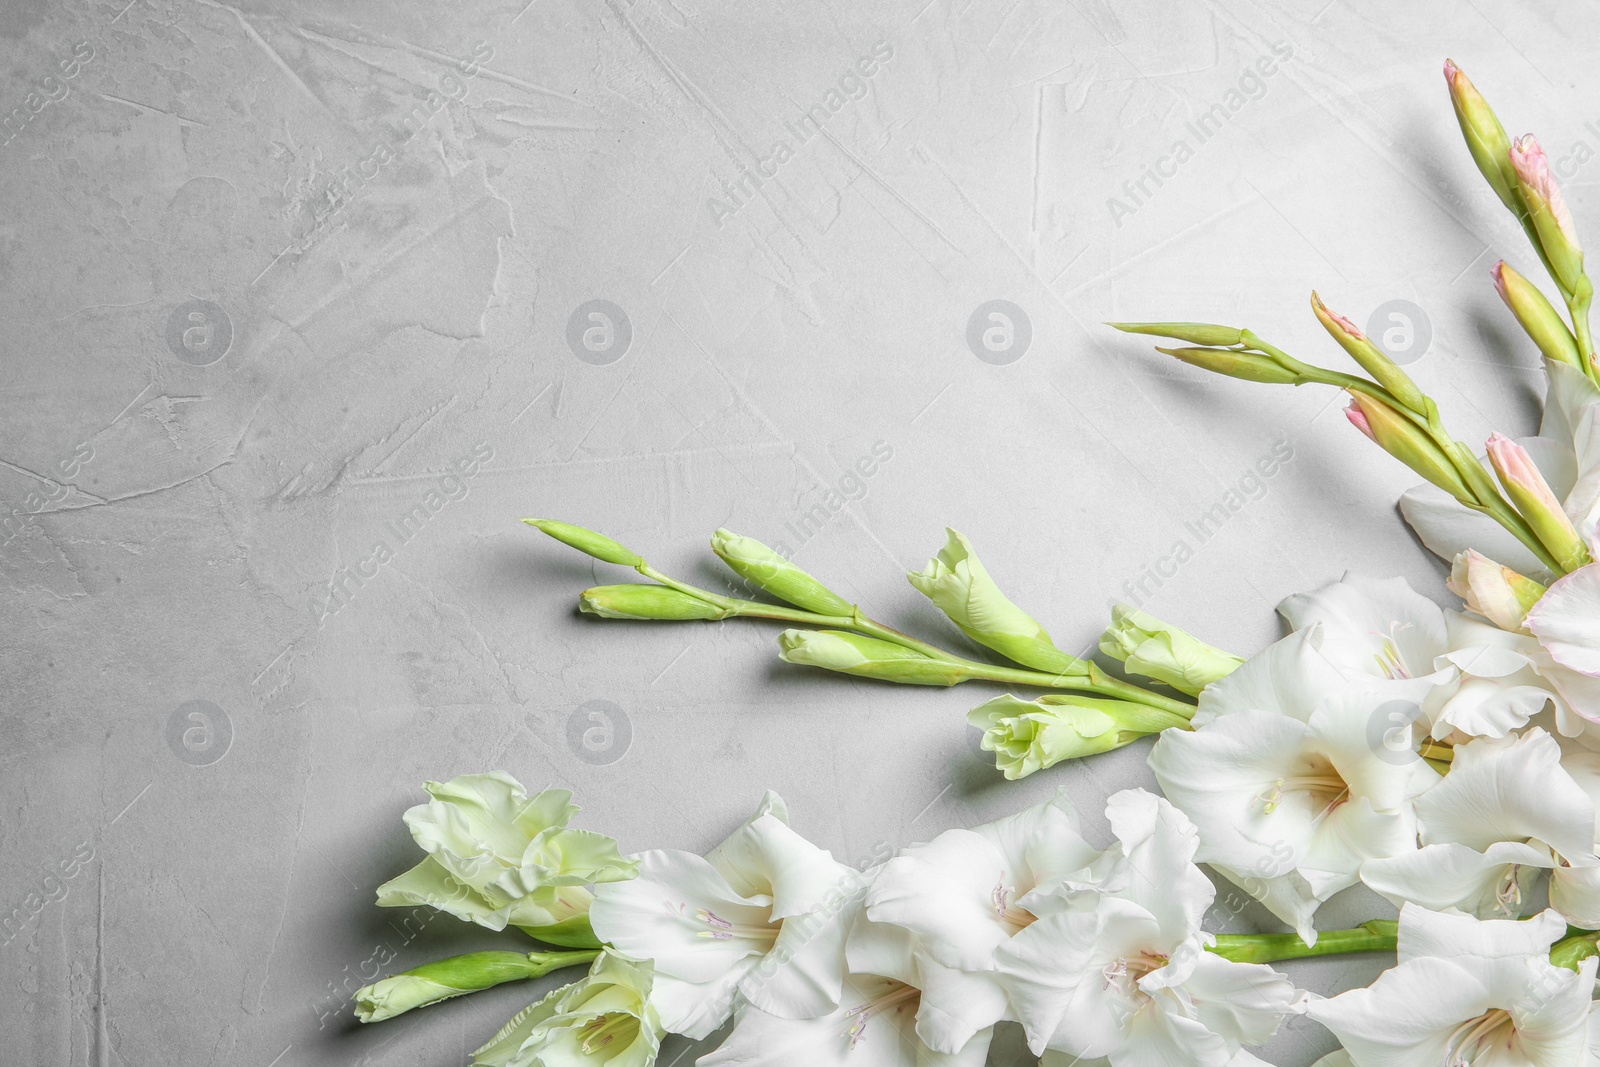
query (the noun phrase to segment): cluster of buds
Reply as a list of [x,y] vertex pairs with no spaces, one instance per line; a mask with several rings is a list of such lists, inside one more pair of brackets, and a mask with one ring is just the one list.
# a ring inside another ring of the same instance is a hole
[[[787,662],[875,680],[915,685],[950,686],[973,680],[1017,684],[1089,694],[1164,715],[1161,724],[1187,723],[1195,708],[1188,701],[1114,677],[1094,663],[1061,650],[1040,623],[1005,595],[964,536],[950,529],[945,546],[920,570],[907,575],[912,585],[940,609],[965,637],[1011,661],[1007,665],[963,657],[912,637],[871,618],[791,560],[758,540],[720,529],[711,537],[712,550],[747,586],[779,602],[732,597],[685,583],[659,572],[634,551],[593,530],[554,520],[526,519],[526,523],[602,562],[633,568],[654,584],[598,585],[579,594],[580,610],[609,619],[673,621],[722,621],[736,618],[767,619],[799,624],[779,635],[780,657]],[[1174,686],[1181,693],[1192,695],[1197,689]]]

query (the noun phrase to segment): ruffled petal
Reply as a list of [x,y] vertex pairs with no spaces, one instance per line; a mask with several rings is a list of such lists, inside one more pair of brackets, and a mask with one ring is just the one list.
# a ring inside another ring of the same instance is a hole
[[1321,625],[1320,652],[1341,668],[1385,678],[1426,676],[1434,671],[1434,659],[1448,649],[1444,614],[1436,604],[1415,592],[1403,578],[1376,580],[1348,571],[1341,581],[1309,593],[1294,594],[1278,604],[1278,611],[1295,631]]
[[1600,677],[1600,562],[1579,568],[1553,584],[1528,613],[1526,623],[1556,663],[1590,677]]
[[867,895],[866,910],[871,921],[897,924],[915,933],[930,956],[944,965],[969,970],[992,969],[995,949],[1008,938],[1013,929],[997,914],[996,894],[1006,893],[1008,905],[1020,880],[992,839],[965,829],[951,829],[926,844],[911,846],[885,864]]
[[1436,911],[1455,908],[1482,919],[1516,917],[1541,873],[1555,864],[1549,852],[1526,843],[1497,841],[1482,853],[1458,843],[1433,844],[1403,855],[1366,861],[1360,870],[1363,883],[1398,906],[1408,901]]

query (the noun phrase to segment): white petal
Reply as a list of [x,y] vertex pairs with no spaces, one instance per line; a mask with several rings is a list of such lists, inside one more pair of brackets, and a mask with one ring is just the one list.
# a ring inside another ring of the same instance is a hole
[[[738,931],[766,929],[771,911],[765,900],[741,898],[703,857],[675,850],[653,850],[639,854],[640,874],[633,880],[596,885],[590,916],[596,935],[630,957],[654,960],[657,972],[693,983],[705,983],[724,975],[746,958],[763,955],[768,943],[762,939],[736,935]],[[710,936],[718,932],[731,933],[727,938]]]
[[1018,878],[995,843],[983,835],[962,829],[951,829],[926,844],[911,846],[883,866],[867,896],[867,915],[872,921],[897,924],[917,934],[931,956],[945,965],[970,970],[991,969],[995,949],[1009,937],[1012,929],[998,918],[995,895],[1015,888]]
[[1226,1041],[1210,1031],[1200,1022],[1173,1011],[1161,1010],[1161,1001],[1157,1000],[1134,1012],[1129,1019],[1124,1042],[1107,1056],[1113,1067],[1228,1067],[1234,1054]]
[[707,854],[706,859],[739,894],[749,897],[765,894],[772,898],[772,918],[781,919],[813,910],[856,872],[835,860],[829,853],[804,839],[773,814],[760,814]]
[[1320,629],[1314,626],[1285,637],[1251,658],[1242,666],[1223,679],[1204,688],[1199,699],[1199,708],[1192,721],[1199,728],[1217,717],[1248,710],[1269,711],[1306,721],[1325,692],[1342,684],[1345,679],[1331,662],[1315,648]]
[[732,1014],[740,981],[756,962],[754,958],[746,958],[708,982],[699,983],[686,981],[657,972],[649,999],[665,1030],[699,1040],[708,1037],[725,1023]]
[[1434,958],[1411,959],[1384,972],[1369,987],[1350,990],[1335,997],[1309,1003],[1306,1013],[1333,1032],[1357,1064],[1387,1067],[1439,1067],[1449,1061],[1444,1057],[1451,1037],[1461,1023],[1476,1018],[1495,1006],[1484,979],[1456,961]]
[[1494,842],[1535,839],[1549,845],[1561,854],[1573,857],[1590,857],[1594,845],[1596,814],[1594,802],[1561,766],[1559,744],[1541,729],[1533,728],[1519,738],[1481,738],[1455,748],[1449,775],[1415,803],[1423,843],[1459,842],[1483,852]]
[[1198,847],[1198,834],[1192,822],[1169,802],[1142,789],[1120,791],[1108,798],[1106,815],[1127,862],[1120,871],[1120,887],[1106,887],[1121,898],[1138,904],[1158,920],[1164,942],[1174,948],[1199,930],[1201,919],[1215,898],[1215,886],[1192,861]]
[[1101,976],[1109,961],[1137,954],[1158,942],[1162,931],[1154,917],[1133,903],[1107,897],[1094,911],[1064,912],[1037,921],[1020,932],[996,953],[996,973],[1036,1055],[1047,1045],[1085,1056],[1110,1055],[1121,1042],[1126,1015],[1123,996]]
[[1589,929],[1600,929],[1600,865],[1587,865],[1577,867],[1557,866],[1553,872],[1549,890],[1549,904],[1573,925]]
[[994,972],[965,972],[945,967],[924,956],[920,971],[919,982],[922,992],[916,1025],[917,1036],[932,1050],[952,1054],[964,1048],[979,1034],[991,1030],[995,1023],[1011,1017],[1007,996]]
[[778,937],[763,959],[753,968],[740,985],[740,994],[759,1008],[774,1014],[796,1019],[824,1016],[838,1007],[841,986],[846,973],[846,937],[861,909],[861,898],[840,896],[836,902],[822,904],[816,911],[784,920]]
[[[1483,853],[1457,843],[1433,844],[1408,854],[1365,862],[1361,869],[1362,882],[1397,905],[1410,901],[1431,910],[1458,909],[1481,918],[1513,918],[1520,913],[1520,903],[1528,897],[1541,870],[1551,867],[1555,862],[1548,852],[1520,842],[1496,842]],[[1514,875],[1517,893],[1513,899],[1501,897]]]
[[1342,580],[1310,593],[1293,594],[1278,605],[1278,610],[1295,631],[1321,625],[1320,651],[1339,667],[1384,678],[1425,676],[1434,672],[1434,658],[1446,651],[1446,629],[1443,613],[1437,605],[1415,592],[1403,578],[1374,580],[1349,571]]
[[1303,1012],[1308,999],[1304,992],[1296,989],[1286,976],[1267,965],[1237,963],[1208,952],[1200,952],[1192,975],[1183,987],[1192,1000],[1197,1019],[1209,1030],[1223,1037],[1234,1047],[1240,1044],[1262,1045],[1274,1035],[1285,1016]]
[[1565,935],[1566,923],[1553,911],[1547,910],[1525,920],[1479,920],[1467,915],[1432,911],[1410,903],[1401,907],[1397,959],[1402,963],[1432,958],[1493,960],[1545,955],[1551,945]]
[[915,954],[916,938],[909,930],[894,924],[873,922],[866,918],[864,908],[852,926],[846,941],[846,955],[849,972],[878,975],[895,979],[905,984],[914,985],[918,982],[919,970]]
[[1020,897],[1038,886],[1046,886],[1082,869],[1097,857],[1098,852],[1081,837],[1076,813],[1063,789],[1046,802],[1012,816],[975,827],[972,831],[992,841],[1005,860],[1005,868],[1015,880],[1009,883]]
[[1600,564],[1589,564],[1567,575],[1552,585],[1528,613],[1526,624],[1557,663],[1570,669],[1594,677],[1600,677]]

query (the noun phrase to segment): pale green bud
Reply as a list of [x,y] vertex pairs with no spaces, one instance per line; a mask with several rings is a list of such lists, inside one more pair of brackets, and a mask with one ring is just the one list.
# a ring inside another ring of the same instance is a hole
[[1432,484],[1446,491],[1464,504],[1477,507],[1476,497],[1446,454],[1435,441],[1411,420],[1390,405],[1360,392],[1349,390],[1352,400],[1345,413],[1349,421],[1368,437]]
[[1584,280],[1583,254],[1572,218],[1546,156],[1535,137],[1529,133],[1515,140],[1509,150],[1508,157],[1516,174],[1518,191],[1527,209],[1537,237],[1555,279],[1568,295],[1578,293]]
[[1321,300],[1317,293],[1313,291],[1311,299],[1315,315],[1327,331],[1354,360],[1381,386],[1401,404],[1413,411],[1425,414],[1427,409],[1424,395],[1411,378],[1384,353],[1373,344],[1351,320],[1330,310]]
[[1204,348],[1168,348],[1157,346],[1156,350],[1180,361],[1207,371],[1238,379],[1271,384],[1295,384],[1298,380],[1298,373],[1283,366],[1267,356],[1228,349]]
[[686,593],[665,586],[645,584],[623,584],[593,587],[580,594],[580,610],[603,617],[617,619],[682,621],[695,620],[717,620],[725,618],[730,614],[728,610]]
[[1591,562],[1586,545],[1541,472],[1524,447],[1498,433],[1491,435],[1487,445],[1488,456],[1508,498],[1564,571],[1569,572]]
[[714,552],[733,570],[747,581],[780,600],[818,614],[839,617],[850,617],[855,607],[830,590],[814,577],[760,541],[719,528],[713,535],[711,543]]
[[1112,624],[1101,637],[1100,648],[1103,653],[1124,663],[1128,672],[1160,681],[1190,696],[1197,696],[1206,686],[1227,676],[1243,664],[1244,659],[1198,640],[1186,632],[1126,604],[1116,604],[1113,609]]
[[1242,343],[1244,331],[1240,328],[1194,322],[1156,322],[1150,323],[1110,322],[1106,324],[1127,333],[1165,337],[1207,347],[1228,347]]
[[1583,363],[1575,338],[1565,321],[1539,289],[1502,260],[1492,270],[1494,285],[1499,295],[1546,358],[1582,369]]
[[1187,727],[1187,721],[1178,715],[1137,703],[1064,694],[1048,694],[1030,702],[1009,694],[993,699],[969,712],[968,723],[984,731],[981,748],[995,753],[997,766],[1007,779],[1014,780],[1066,760],[1111,751],[1162,729]]
[[1454,110],[1464,138],[1475,163],[1496,194],[1511,211],[1520,217],[1527,213],[1518,196],[1516,174],[1509,157],[1511,140],[1495,113],[1465,74],[1452,62],[1447,59],[1444,70]]
[[523,522],[576,549],[602,561],[622,566],[637,567],[643,563],[642,557],[619,543],[594,531],[578,526],[555,520],[524,518]]
[[1086,663],[1056,648],[1044,628],[1003,594],[976,556],[963,534],[947,529],[948,543],[922,572],[908,574],[909,581],[953,621],[967,636],[1011,659],[1032,668],[1057,675],[1080,675],[1088,672]]
[[650,998],[654,982],[653,964],[649,961],[635,961],[608,949],[599,956],[587,978],[558,989],[516,1015],[492,1039],[474,1052],[474,1067],[648,1067],[656,1061],[664,1029]]
[[387,978],[358,990],[355,997],[357,1018],[364,1023],[383,1021],[416,1008],[507,982],[539,977],[561,967],[587,963],[595,957],[596,952],[538,953],[527,954],[505,951],[484,951],[433,962]]
[[964,680],[967,671],[959,664],[933,658],[898,644],[844,631],[789,629],[780,634],[781,657],[785,662],[816,667],[853,675],[900,683],[949,686]]

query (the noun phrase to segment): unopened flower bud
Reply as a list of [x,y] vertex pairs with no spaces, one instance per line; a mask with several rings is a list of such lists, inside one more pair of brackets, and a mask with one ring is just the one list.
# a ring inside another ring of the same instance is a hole
[[1226,347],[1241,344],[1244,331],[1240,328],[1201,323],[1178,322],[1137,323],[1133,322],[1110,322],[1106,324],[1123,332],[1165,337],[1207,347]]
[[1497,433],[1490,437],[1487,446],[1488,455],[1508,498],[1561,567],[1569,572],[1589,561],[1587,549],[1572,522],[1529,454],[1521,445]]
[[1470,153],[1488,183],[1507,208],[1520,217],[1526,212],[1517,190],[1516,175],[1509,158],[1511,140],[1492,109],[1465,74],[1451,61],[1447,59],[1444,69],[1454,110]]
[[1487,619],[1503,630],[1526,633],[1525,620],[1527,613],[1546,591],[1545,586],[1470,549],[1460,553],[1454,559],[1447,587],[1463,600],[1467,609]]
[[948,542],[922,571],[908,574],[909,581],[953,621],[967,636],[1019,663],[1048,673],[1080,675],[1087,671],[1086,663],[1058,649],[1042,626],[1003,594],[976,556],[965,537],[954,530],[947,530]]
[[555,520],[524,518],[523,522],[576,549],[602,561],[622,566],[637,567],[643,563],[642,557],[619,543],[594,531],[578,526]]
[[484,951],[433,962],[387,978],[358,990],[355,997],[357,1018],[364,1023],[383,1021],[416,1008],[507,982],[539,977],[559,968],[589,962],[596,956],[594,951],[539,953],[526,954],[508,951]]
[[1311,299],[1314,313],[1327,331],[1340,345],[1373,379],[1406,408],[1419,413],[1426,413],[1425,396],[1408,375],[1362,333],[1351,320],[1330,310],[1321,300],[1317,293],[1313,291]]
[[1546,156],[1535,137],[1530,134],[1516,139],[1509,151],[1509,158],[1517,176],[1518,188],[1544,252],[1558,283],[1569,294],[1578,291],[1583,275],[1583,254],[1572,219],[1559,186],[1552,173]]
[[1386,451],[1400,460],[1432,484],[1446,491],[1463,503],[1477,504],[1474,495],[1439,445],[1409,418],[1386,403],[1351,389],[1352,403],[1345,413],[1352,424]]
[[1502,260],[1493,268],[1492,275],[1496,291],[1546,358],[1582,369],[1583,363],[1575,340],[1565,321],[1539,289]]
[[1015,780],[1068,759],[1096,754],[1118,748],[1163,729],[1187,727],[1187,721],[1174,714],[1137,703],[1064,694],[1048,694],[1030,702],[1012,695],[998,697],[970,711],[967,722],[984,731],[981,748],[995,753],[997,766],[1007,779]]
[[947,686],[956,684],[966,678],[966,669],[959,664],[933,658],[898,644],[844,631],[789,629],[780,634],[780,658],[789,663],[811,666],[853,675],[900,683]]
[[711,540],[713,550],[727,565],[748,582],[779,599],[809,611],[828,616],[847,617],[853,614],[855,607],[833,592],[814,577],[760,541],[718,528]]
[[1244,663],[1243,659],[1198,640],[1186,632],[1126,604],[1116,604],[1113,609],[1112,624],[1101,637],[1099,647],[1103,653],[1123,662],[1129,672],[1156,680],[1192,696],[1198,696],[1202,689],[1230,674]]
[[1297,374],[1266,356],[1229,349],[1205,348],[1168,348],[1157,346],[1157,351],[1204,370],[1239,379],[1272,384],[1294,384],[1298,379]]
[[730,614],[729,610],[689,594],[664,586],[640,583],[591,587],[580,594],[580,609],[585,612],[612,619],[686,621],[691,620],[717,620],[725,618]]

